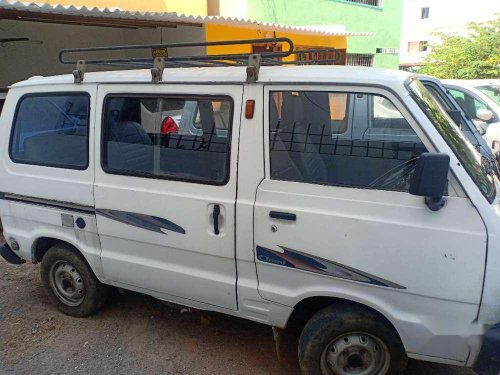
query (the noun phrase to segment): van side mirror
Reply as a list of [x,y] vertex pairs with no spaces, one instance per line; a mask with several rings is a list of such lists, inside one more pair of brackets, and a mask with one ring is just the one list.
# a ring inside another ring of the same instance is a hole
[[441,153],[422,153],[418,159],[412,179],[410,183],[409,193],[413,195],[424,196],[426,205],[433,211],[437,211],[444,207],[446,201],[443,197],[447,182],[450,162],[450,158],[447,154]]

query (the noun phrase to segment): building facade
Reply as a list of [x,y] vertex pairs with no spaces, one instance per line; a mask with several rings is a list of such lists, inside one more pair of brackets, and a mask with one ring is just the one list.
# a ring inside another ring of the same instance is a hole
[[130,0],[46,0],[49,4],[54,5],[58,4],[78,6],[118,8],[129,11],[152,12],[173,12],[198,16],[219,16],[260,21],[260,22],[294,26],[319,27],[328,31],[334,30],[354,32],[369,32],[372,36],[354,37],[349,37],[347,51],[347,63],[351,65],[359,65],[392,68],[397,68],[399,60],[398,51],[400,44],[401,19],[403,7],[403,0],[187,0],[183,1],[173,0],[150,0],[146,1]]
[[[52,75],[72,72],[73,66],[63,65],[58,58],[60,49],[133,44],[150,44],[200,42],[214,42],[224,40],[236,40],[280,38],[288,38],[292,40],[296,48],[304,52],[283,57],[284,61],[299,60],[321,60],[325,64],[346,64],[347,37],[363,38],[368,36],[362,33],[351,33],[342,28],[328,28],[309,26],[295,26],[272,24],[242,19],[234,19],[221,16],[197,15],[185,15],[174,12],[148,12],[101,7],[92,9],[93,5],[111,6],[114,0],[90,1],[84,6],[62,6],[46,3],[29,3],[7,0],[0,0],[0,90],[5,89],[11,84],[34,75]],[[172,57],[182,55],[215,55],[260,53],[268,51],[288,51],[287,43],[254,41],[243,45],[228,45],[169,48],[168,55]],[[144,48],[137,57],[152,59],[151,48]],[[92,65],[89,70],[108,70],[114,67]],[[227,11],[223,3],[217,3],[218,9],[210,8],[215,12]],[[326,52],[306,52],[312,49],[331,49]],[[209,2],[205,1],[205,10],[208,14]],[[79,56],[78,59],[88,59],[88,56]],[[338,52],[330,52],[333,48]]]
[[468,26],[470,22],[480,23],[492,20],[500,16],[500,1],[486,0],[477,0],[473,2],[450,0],[405,0],[400,51],[400,67],[406,69],[418,67],[422,62],[426,55],[430,53],[432,45],[440,43],[439,33],[443,33],[448,35],[467,36],[469,31]]
[[124,10],[144,12],[175,12],[180,14],[197,15],[203,16],[207,14],[207,0],[147,0],[143,1],[135,0],[44,0],[41,2],[54,6],[60,5],[80,7],[117,8]]
[[248,17],[261,21],[294,25],[325,25],[340,24],[350,31],[360,31],[371,32],[372,36],[359,38],[355,37],[349,39],[347,49],[347,64],[381,67],[386,68],[397,68],[399,60],[398,51],[400,44],[400,36],[403,5],[403,0],[324,0],[320,1],[314,0],[246,0],[242,6],[247,8]]

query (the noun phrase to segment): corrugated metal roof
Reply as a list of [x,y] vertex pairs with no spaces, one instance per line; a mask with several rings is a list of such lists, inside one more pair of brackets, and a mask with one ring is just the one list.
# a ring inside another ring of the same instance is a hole
[[128,11],[118,8],[103,8],[67,5],[53,5],[46,3],[23,2],[19,1],[0,0],[0,10],[9,10],[18,12],[37,13],[49,15],[70,16],[79,16],[93,18],[104,18],[120,20],[135,20],[144,23],[148,21],[154,24],[161,22],[176,24],[182,24],[201,25],[210,23],[263,29],[267,30],[292,32],[294,33],[333,36],[372,36],[371,32],[349,32],[341,29],[337,26],[325,27],[324,25],[318,26],[292,26],[277,24],[260,22],[248,19],[244,19],[216,16],[195,16],[182,14],[178,14],[174,12],[148,12]]

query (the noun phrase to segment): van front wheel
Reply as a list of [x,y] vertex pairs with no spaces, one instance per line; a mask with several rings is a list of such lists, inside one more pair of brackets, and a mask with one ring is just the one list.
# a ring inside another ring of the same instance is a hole
[[304,375],[371,375],[400,374],[404,372],[407,362],[407,356],[399,337],[392,327],[381,317],[371,310],[356,306],[342,304],[328,307],[314,315],[305,326],[300,337],[298,350],[300,367]]
[[59,310],[65,314],[78,317],[84,317],[92,314],[101,308],[106,300],[107,292],[107,287],[100,283],[88,265],[83,258],[76,250],[69,246],[64,244],[56,244],[47,251],[42,260],[40,270],[42,282],[50,298]]

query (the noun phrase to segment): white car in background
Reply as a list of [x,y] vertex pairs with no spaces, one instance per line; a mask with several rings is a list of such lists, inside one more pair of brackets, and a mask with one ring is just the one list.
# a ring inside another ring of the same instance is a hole
[[482,79],[480,80],[442,80],[442,82],[470,118],[478,124],[482,121],[488,124],[494,123],[500,121],[500,80],[488,79]]
[[481,79],[479,80],[443,80],[442,82],[464,111],[473,121],[495,152],[500,151],[500,79]]

